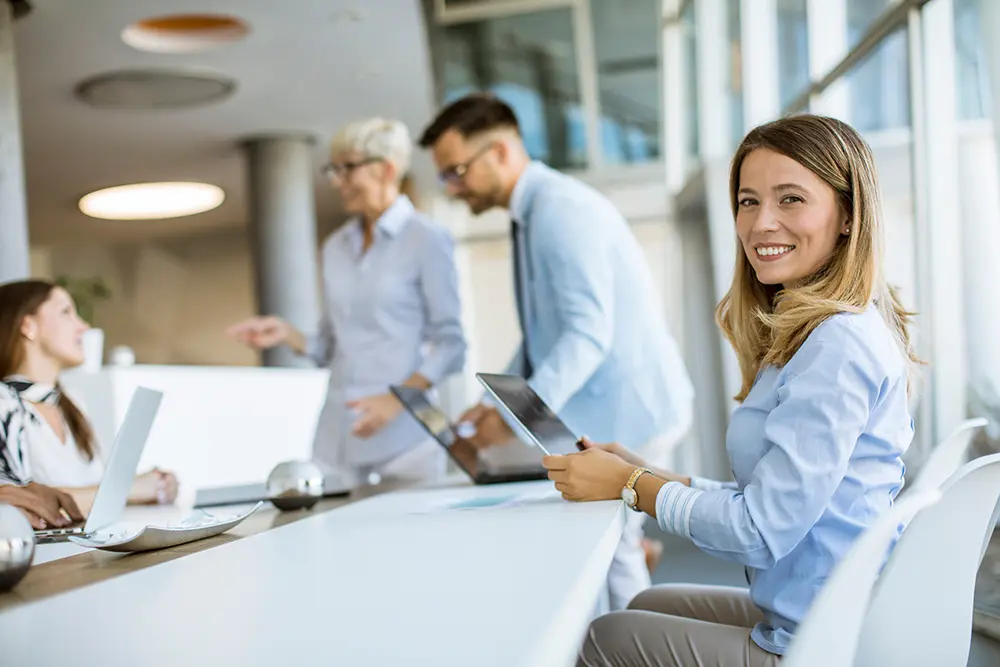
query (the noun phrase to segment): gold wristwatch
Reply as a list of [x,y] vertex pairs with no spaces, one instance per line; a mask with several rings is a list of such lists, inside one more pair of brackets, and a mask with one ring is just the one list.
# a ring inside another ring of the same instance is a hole
[[626,505],[634,511],[641,511],[638,507],[638,496],[634,486],[641,475],[647,473],[652,474],[650,470],[643,467],[638,467],[631,475],[622,490],[621,496]]

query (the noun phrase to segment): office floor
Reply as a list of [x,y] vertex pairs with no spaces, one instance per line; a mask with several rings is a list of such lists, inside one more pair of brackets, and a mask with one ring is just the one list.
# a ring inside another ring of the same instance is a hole
[[[664,542],[664,555],[653,577],[654,584],[676,582],[683,582],[723,585],[746,586],[746,580],[741,566],[708,556],[696,548],[689,542],[660,532],[653,522],[647,522],[647,534]],[[1000,643],[978,635],[974,635],[968,667],[995,667],[1000,664]]]

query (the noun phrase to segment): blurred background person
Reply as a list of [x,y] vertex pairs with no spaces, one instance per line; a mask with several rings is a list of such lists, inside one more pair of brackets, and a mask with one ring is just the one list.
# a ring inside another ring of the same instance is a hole
[[322,250],[323,311],[317,335],[308,336],[277,316],[254,317],[230,327],[228,334],[258,351],[282,344],[330,369],[329,393],[319,419],[313,447],[313,459],[329,472],[347,473],[350,484],[376,473],[387,478],[432,479],[443,474],[446,462],[444,450],[426,434],[389,391],[390,384],[429,389],[464,367],[466,348],[451,233],[416,210],[405,190],[413,145],[406,126],[395,120],[373,118],[348,124],[331,140],[331,161],[323,168],[352,218],[325,241]]
[[[46,281],[30,280],[0,284],[0,425],[0,483],[24,484],[30,482],[57,488],[69,494],[85,515],[89,511],[104,471],[104,453],[83,411],[61,389],[58,378],[63,371],[81,365],[84,360],[82,337],[90,325],[78,316],[73,300],[67,291]],[[128,499],[131,504],[168,504],[177,499],[178,481],[172,473],[153,470],[136,477]]]
[[[649,306],[658,299],[644,253],[623,216],[605,196],[578,180],[529,158],[514,110],[493,95],[475,94],[459,99],[441,111],[425,131],[419,143],[430,150],[449,194],[466,202],[476,215],[498,206],[510,211],[515,299],[523,340],[507,371],[521,376],[576,434],[602,434],[663,464],[691,425],[694,391],[679,349],[660,311]],[[646,558],[652,543],[643,540],[643,515],[634,513],[629,518],[608,575],[611,608],[623,609],[634,596],[649,587],[656,556]],[[475,424],[479,446],[507,440],[513,435],[495,408],[479,404],[461,418]]]

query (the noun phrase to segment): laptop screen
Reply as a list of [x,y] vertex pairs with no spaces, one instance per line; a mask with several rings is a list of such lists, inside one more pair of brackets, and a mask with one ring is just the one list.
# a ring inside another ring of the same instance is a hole
[[457,435],[456,428],[440,408],[431,402],[425,392],[417,388],[398,386],[392,386],[391,391],[432,437],[448,450],[449,454],[462,469],[474,479],[479,471],[479,459],[476,447],[467,440]]
[[508,423],[515,431],[519,431],[550,454],[563,455],[578,452],[577,444],[579,440],[559,418],[530,387],[525,379],[519,376],[480,373],[475,375],[497,402]]
[[457,427],[452,424],[441,408],[434,404],[425,392],[419,389],[399,386],[390,388],[393,393],[431,436],[444,446],[453,460],[476,482],[500,477],[529,475],[540,480],[546,476],[541,463],[542,453],[535,447],[527,446],[515,438],[486,447],[478,447],[458,434]]
[[85,526],[85,532],[90,533],[99,530],[119,519],[126,505],[129,492],[132,486],[138,464],[161,402],[163,393],[140,386],[136,388],[115,440]]

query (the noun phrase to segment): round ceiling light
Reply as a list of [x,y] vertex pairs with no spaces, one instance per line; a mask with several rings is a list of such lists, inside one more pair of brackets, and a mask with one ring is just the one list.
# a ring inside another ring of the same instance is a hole
[[79,205],[80,211],[91,217],[112,220],[149,220],[181,217],[210,211],[221,205],[225,198],[224,191],[217,186],[198,182],[155,182],[124,185],[95,191],[81,198]]
[[137,50],[158,53],[192,53],[203,52],[242,40],[250,31],[246,23],[231,16],[208,14],[182,14],[152,18],[140,21],[125,28],[121,36],[123,41]]
[[80,100],[95,107],[126,109],[160,109],[193,107],[217,102],[230,96],[236,88],[235,82],[222,77],[191,73],[153,70],[126,70],[97,75],[78,84],[75,93]]

